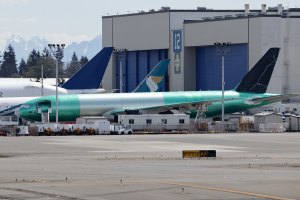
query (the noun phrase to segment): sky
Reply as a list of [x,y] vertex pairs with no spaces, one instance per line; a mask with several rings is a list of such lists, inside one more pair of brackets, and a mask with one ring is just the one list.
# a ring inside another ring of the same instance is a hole
[[297,8],[300,6],[300,0],[284,0],[280,1],[274,0],[210,0],[0,0],[0,49],[3,49],[7,39],[12,35],[16,35],[26,39],[37,36],[41,38],[44,38],[53,43],[63,43],[67,44],[73,42],[79,42],[89,40],[102,33],[102,27],[101,20],[102,16],[122,14],[133,13],[142,10],[147,11],[151,9],[159,9],[163,6],[168,6],[172,9],[195,9],[198,7],[203,7],[215,9],[244,9],[244,4],[250,4],[250,9],[260,9],[262,4],[267,4],[267,7],[273,7],[281,3],[284,7]]

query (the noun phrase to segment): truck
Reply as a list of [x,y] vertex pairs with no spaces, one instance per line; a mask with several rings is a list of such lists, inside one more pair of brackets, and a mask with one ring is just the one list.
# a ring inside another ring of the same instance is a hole
[[76,119],[76,124],[74,124],[74,127],[73,132],[78,133],[79,130],[81,130],[81,132],[89,135],[108,134],[110,133],[110,123],[106,117],[98,116],[90,116],[88,117],[80,117]]
[[46,123],[36,124],[38,134],[41,135],[45,135],[49,136],[54,135],[92,135],[105,134],[109,134],[110,132],[110,122],[104,117],[81,117],[76,120],[77,123],[73,124],[64,124]]
[[28,136],[29,135],[28,126],[17,126],[16,131],[16,136]]
[[132,134],[133,132],[130,125],[118,124],[111,124],[110,127],[110,132],[111,134],[126,135]]

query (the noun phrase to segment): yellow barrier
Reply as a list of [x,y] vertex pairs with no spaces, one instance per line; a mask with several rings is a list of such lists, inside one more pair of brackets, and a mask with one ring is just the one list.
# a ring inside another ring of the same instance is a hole
[[182,153],[182,158],[192,158],[209,157],[216,157],[216,150],[183,150]]

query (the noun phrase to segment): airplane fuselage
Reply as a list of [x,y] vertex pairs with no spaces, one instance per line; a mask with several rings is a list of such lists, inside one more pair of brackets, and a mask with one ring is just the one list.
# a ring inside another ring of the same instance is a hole
[[[208,106],[207,116],[215,116],[220,115],[220,103],[222,96],[221,91],[193,91],[191,92],[168,92],[146,93],[117,93],[111,94],[69,95],[59,95],[58,104],[58,113],[59,121],[75,121],[77,117],[84,116],[97,116],[102,115],[107,116],[121,113],[132,110],[138,110],[142,113],[157,113],[174,109],[178,109],[183,112],[189,112],[196,109],[198,104],[209,102],[214,102]],[[50,107],[51,112],[49,116],[50,121],[55,121],[56,106],[55,101],[55,96],[49,96],[36,99],[28,102],[21,107],[19,111],[20,116],[30,121],[41,121],[41,115],[38,111],[46,113]],[[266,93],[262,94],[246,93],[239,93],[235,91],[225,91],[225,113],[229,113],[236,112],[268,104],[273,102],[264,101],[254,104],[250,103],[247,99],[251,98],[276,96],[276,94],[272,94]]]
[[[0,79],[0,98],[15,97],[35,97],[40,96],[55,95],[56,93],[56,86],[44,83],[43,86],[41,82],[28,81],[21,78],[19,79]],[[74,89],[70,90],[64,88],[58,87],[58,94],[86,94],[97,93],[101,93],[105,92],[105,90],[101,88],[97,89],[73,90]]]

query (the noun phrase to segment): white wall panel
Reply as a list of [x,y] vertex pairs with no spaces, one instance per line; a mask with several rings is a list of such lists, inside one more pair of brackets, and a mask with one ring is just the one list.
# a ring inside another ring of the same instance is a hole
[[221,16],[230,15],[235,16],[235,14],[241,14],[245,12],[237,12],[239,11],[233,12],[206,12],[196,11],[194,12],[171,12],[170,15],[170,30],[183,29],[183,24],[184,20],[202,20],[203,17],[208,17]]
[[286,34],[283,36],[283,40],[286,40],[286,52],[282,52],[286,55],[286,64],[288,76],[288,81],[289,85],[288,92],[300,93],[300,77],[299,79],[300,71],[300,18],[289,18],[287,19],[282,19],[282,23],[284,23],[287,27],[285,30]]
[[102,18],[102,43],[103,47],[107,47],[112,46],[113,40],[113,36],[112,38],[113,32],[113,26],[112,28],[113,22],[113,18]]
[[121,17],[113,17],[113,45],[117,48],[126,48],[129,50],[138,50],[161,49],[169,49],[169,13],[155,13],[157,14],[133,15]]
[[[103,47],[108,47],[113,46],[113,25],[112,27],[113,22],[113,18],[102,18],[102,43]],[[111,58],[103,77],[102,82],[102,87],[106,89],[113,89],[114,87],[114,83],[112,79],[113,69],[113,59]],[[113,58],[113,55],[112,56]]]
[[216,42],[221,41],[227,41],[233,43],[247,43],[248,39],[247,35],[247,19],[236,19],[234,20],[230,20],[212,21],[208,22],[190,23],[185,24],[185,46],[189,47],[196,46],[203,46],[212,45]]

